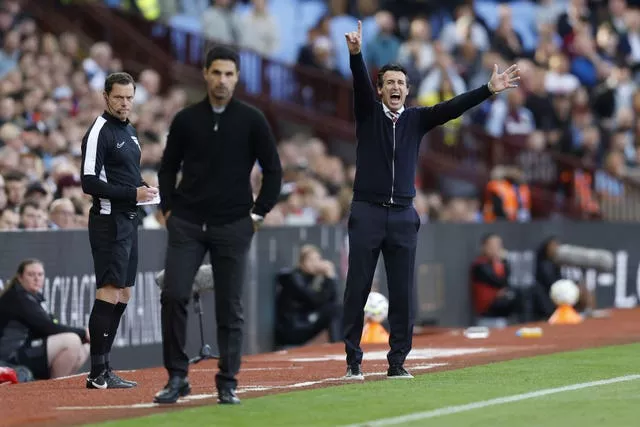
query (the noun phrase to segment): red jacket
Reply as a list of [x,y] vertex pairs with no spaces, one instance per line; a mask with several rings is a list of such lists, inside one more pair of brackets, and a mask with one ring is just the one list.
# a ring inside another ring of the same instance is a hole
[[508,286],[508,281],[510,269],[507,260],[500,260],[494,261],[483,255],[476,258],[473,263],[471,268],[470,275],[473,307],[476,315],[482,315],[487,311],[496,298],[499,291]]

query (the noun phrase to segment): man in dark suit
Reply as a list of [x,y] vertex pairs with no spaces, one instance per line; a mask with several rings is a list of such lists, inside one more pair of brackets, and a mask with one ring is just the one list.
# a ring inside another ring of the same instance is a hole
[[409,89],[406,70],[401,65],[387,64],[378,71],[377,92],[382,102],[378,101],[361,53],[362,25],[359,21],[357,31],[345,34],[350,56],[350,65],[353,76],[356,135],[358,141],[354,195],[348,222],[349,244],[349,266],[344,301],[344,327],[347,368],[346,379],[364,380],[360,367],[363,355],[360,345],[363,323],[363,311],[371,286],[376,264],[382,250],[388,279],[389,297],[390,351],[387,356],[389,364],[387,376],[391,378],[413,378],[403,366],[412,344],[414,303],[413,294],[415,256],[420,219],[412,204],[415,193],[415,179],[420,141],[428,131],[453,119],[497,93],[516,86],[518,71],[516,64],[499,74],[496,66],[488,84],[431,107],[405,109],[404,105]]

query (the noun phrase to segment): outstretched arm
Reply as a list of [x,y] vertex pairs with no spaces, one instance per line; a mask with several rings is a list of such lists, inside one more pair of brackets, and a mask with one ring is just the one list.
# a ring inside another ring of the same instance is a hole
[[494,65],[494,70],[490,80],[487,84],[473,90],[464,93],[444,102],[435,105],[431,107],[425,107],[420,109],[421,123],[425,132],[435,127],[443,124],[462,115],[466,111],[476,106],[493,95],[508,89],[517,87],[517,81],[520,79],[518,66],[514,64],[502,73],[498,73],[498,66]]
[[374,106],[376,98],[373,86],[371,81],[361,52],[362,36],[362,22],[358,21],[358,30],[344,34],[350,54],[350,66],[353,78],[354,96],[354,106],[356,118],[360,119],[367,115]]

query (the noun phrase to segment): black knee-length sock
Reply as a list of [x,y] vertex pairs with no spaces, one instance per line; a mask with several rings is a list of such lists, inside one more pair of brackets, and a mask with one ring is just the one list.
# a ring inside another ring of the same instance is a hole
[[93,306],[89,321],[90,344],[91,364],[91,371],[89,376],[94,378],[105,370],[105,360],[106,346],[111,334],[112,315],[116,305],[102,300],[96,299]]
[[111,316],[111,325],[108,340],[106,344],[105,351],[105,364],[107,369],[111,368],[110,367],[110,352],[115,339],[120,322],[122,316],[126,310],[127,304],[120,302],[116,304]]

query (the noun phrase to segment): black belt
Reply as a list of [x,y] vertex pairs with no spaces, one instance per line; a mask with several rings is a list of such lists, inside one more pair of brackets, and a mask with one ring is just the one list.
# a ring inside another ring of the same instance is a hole
[[406,205],[388,202],[382,202],[378,204],[384,207],[397,208],[406,208],[410,205]]

